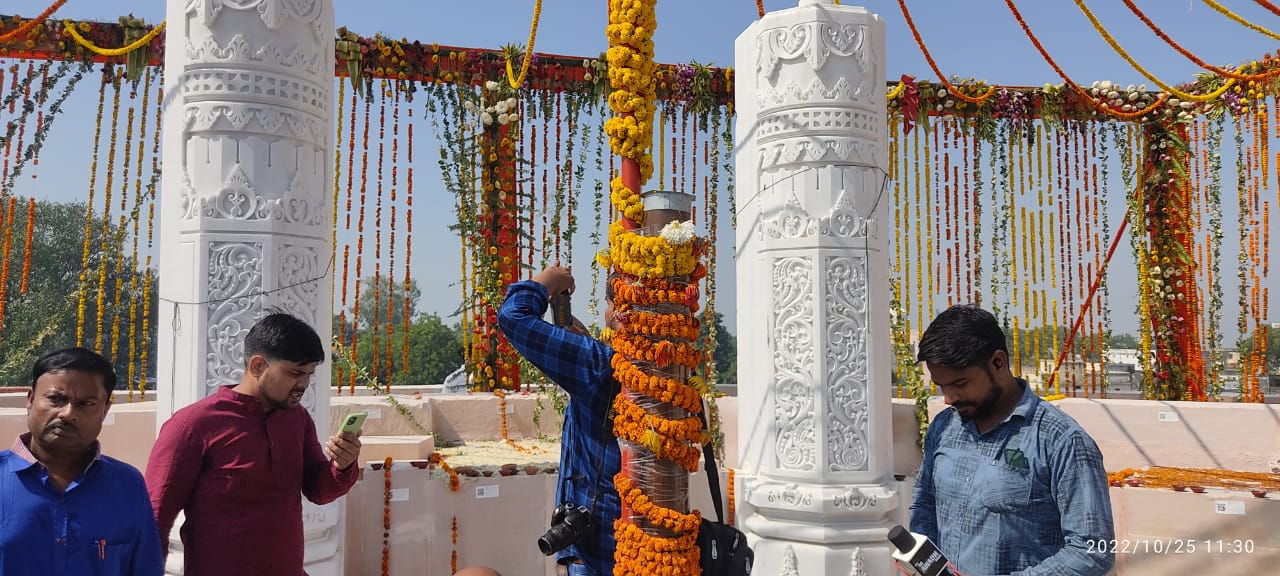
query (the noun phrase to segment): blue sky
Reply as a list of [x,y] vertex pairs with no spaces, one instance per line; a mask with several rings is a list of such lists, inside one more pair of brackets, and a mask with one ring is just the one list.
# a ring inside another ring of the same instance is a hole
[[[943,72],[1008,85],[1035,86],[1061,82],[1033,48],[1002,1],[911,0],[907,3],[923,37]],[[366,36],[374,33],[464,47],[489,48],[526,40],[534,1],[500,0],[488,3],[396,0],[336,1],[336,22]],[[733,41],[757,16],[755,3],[748,0],[663,0],[658,3],[657,59],[663,62],[698,61],[722,66],[733,64]],[[1085,84],[1100,80],[1152,86],[1105,44],[1073,3],[1022,0],[1019,6],[1031,27],[1073,80]],[[1255,59],[1278,47],[1276,41],[1233,23],[1198,0],[1138,0],[1137,4],[1171,36],[1207,61],[1221,65]],[[16,192],[61,200],[81,199],[88,170],[95,100],[94,90],[81,89],[68,103],[68,110],[49,138],[39,181],[24,180]],[[554,0],[544,3],[536,51],[592,57],[607,48],[604,34],[607,0]],[[1199,69],[1160,41],[1119,2],[1094,0],[1089,3],[1107,27],[1144,67],[1171,84],[1191,80]],[[897,3],[881,0],[862,3],[886,19],[888,78],[906,73],[921,79],[934,79],[904,22]],[[156,0],[71,1],[55,16],[113,21],[125,13],[156,21],[164,18],[165,4]],[[457,239],[446,229],[452,211],[440,210],[417,216],[415,245],[456,246]],[[453,279],[424,275],[418,276],[425,295],[418,309],[448,314],[457,304]],[[723,229],[720,309],[728,312],[733,307],[732,241],[726,224]],[[415,270],[457,270],[457,251],[415,250]],[[1223,3],[1242,16],[1271,29],[1280,30],[1280,19],[1251,1],[1227,0]],[[1117,289],[1112,301],[1117,331],[1132,331],[1137,326],[1128,303],[1133,296]],[[49,0],[10,0],[1,11],[31,16],[45,8]],[[1272,200],[1272,254],[1280,254],[1280,201],[1273,186],[1267,193]],[[1234,287],[1226,285],[1224,324],[1234,332]],[[1280,284],[1271,280],[1272,320],[1280,320]],[[1114,264],[1132,276],[1132,263],[1122,247]],[[768,11],[795,6],[797,1],[765,1]],[[430,188],[426,173],[418,175],[419,187]],[[49,151],[69,151],[55,163]],[[1123,276],[1113,279],[1113,286],[1131,285]],[[169,0],[168,4],[180,8],[186,0]],[[425,152],[434,152],[434,143],[424,143]],[[1233,237],[1229,231],[1224,247],[1229,248]]]

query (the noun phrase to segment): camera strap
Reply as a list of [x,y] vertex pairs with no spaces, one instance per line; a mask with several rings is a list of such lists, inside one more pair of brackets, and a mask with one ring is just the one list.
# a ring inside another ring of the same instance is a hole
[[[703,445],[704,467],[707,477],[708,485],[718,521],[722,523],[727,522],[724,515],[718,466],[717,466],[712,445],[709,441]],[[707,416],[711,403],[704,398],[703,403],[703,410],[699,413],[703,428],[707,433],[707,437],[712,438]]]
[[612,430],[612,424],[616,415],[613,406],[616,397],[620,392],[620,384],[611,373],[609,377],[610,385],[610,392],[607,397],[606,413],[601,425],[598,437],[599,444],[591,491],[592,495],[589,509],[593,516],[595,515],[596,505],[600,492],[599,483],[603,470],[603,460],[606,443],[609,439],[608,433]]

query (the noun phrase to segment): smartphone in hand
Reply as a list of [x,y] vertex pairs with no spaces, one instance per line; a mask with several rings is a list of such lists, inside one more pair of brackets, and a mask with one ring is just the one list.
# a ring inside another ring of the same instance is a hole
[[339,433],[349,433],[354,436],[360,431],[367,417],[367,413],[363,412],[356,412],[347,415],[343,422]]

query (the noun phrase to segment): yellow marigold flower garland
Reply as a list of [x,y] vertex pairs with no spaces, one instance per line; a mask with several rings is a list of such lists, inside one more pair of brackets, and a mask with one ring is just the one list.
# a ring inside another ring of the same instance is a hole
[[[612,91],[608,99],[614,115],[604,126],[613,152],[628,159],[622,172],[640,178],[624,181],[621,174],[611,181],[610,199],[622,218],[610,225],[609,248],[596,256],[602,267],[622,273],[610,280],[615,291],[614,305],[624,323],[622,330],[601,335],[614,346],[613,373],[625,390],[615,400],[614,435],[649,451],[657,458],[669,460],[691,471],[697,469],[700,453],[698,444],[706,440],[698,414],[706,384],[695,377],[686,382],[648,367],[664,369],[674,364],[694,369],[701,364],[702,353],[688,343],[698,338],[698,323],[690,315],[698,306],[697,280],[706,274],[699,261],[703,244],[693,233],[692,223],[674,223],[657,236],[642,236],[637,229],[645,217],[639,188],[652,177],[654,165],[650,155],[656,94],[652,35],[657,26],[653,0],[610,0],[607,63]],[[697,512],[687,514],[656,505],[628,475],[632,473],[626,466],[614,479],[629,514],[615,522],[615,574],[698,575],[700,555],[696,540],[701,517]],[[630,399],[639,394],[677,407],[692,415],[673,419],[656,416]],[[635,515],[672,534],[650,534]],[[664,313],[663,307],[678,306],[691,312]]]

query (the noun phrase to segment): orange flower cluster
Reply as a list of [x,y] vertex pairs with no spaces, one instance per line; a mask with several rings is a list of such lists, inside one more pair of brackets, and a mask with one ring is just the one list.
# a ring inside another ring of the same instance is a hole
[[457,517],[453,516],[452,520],[451,531],[452,546],[451,555],[451,574],[455,574],[457,571],[457,559],[458,555],[457,551],[458,533],[458,524]]
[[727,512],[725,522],[730,526],[734,526],[735,520],[736,505],[735,494],[735,469],[728,467],[727,474]]
[[627,398],[623,394],[619,394],[614,400],[615,422],[620,421],[636,422],[653,429],[661,435],[676,440],[693,443],[701,442],[704,438],[701,420],[695,416],[676,420],[663,418],[652,414]]
[[390,572],[390,544],[389,533],[390,529],[391,491],[391,469],[393,462],[393,457],[387,456],[384,462],[384,488],[383,545],[381,567],[381,572],[383,576],[388,576]]
[[672,364],[677,364],[694,370],[702,364],[702,352],[690,345],[665,340],[654,342],[642,336],[633,335],[626,331],[621,331],[613,337],[611,344],[615,352],[622,354],[632,361],[645,361],[654,363],[660,368],[666,368]]
[[614,419],[613,432],[616,437],[640,444],[658,457],[670,460],[691,472],[698,470],[700,451],[694,444],[704,441],[700,420],[696,418],[687,418],[683,420],[668,420],[650,414],[642,408],[619,395],[613,403],[618,416]]
[[700,326],[698,320],[691,315],[685,314],[659,314],[639,312],[631,312],[619,316],[619,320],[625,324],[629,331],[655,338],[669,338],[696,341],[700,335]]
[[673,282],[663,279],[650,280],[644,285],[632,283],[619,275],[611,280],[617,301],[628,303],[633,306],[652,306],[658,304],[681,304],[696,310],[699,296],[697,283],[689,284]]
[[620,519],[615,521],[615,532],[618,544],[615,554],[615,573],[672,576],[687,576],[700,574],[700,550],[697,546],[697,531],[690,531],[676,538],[662,538],[651,536],[635,525]]
[[668,377],[656,375],[648,375],[622,356],[615,354],[612,358],[611,363],[614,369],[614,376],[622,386],[631,391],[651,397],[662,402],[668,403],[695,414],[700,413],[702,406],[699,391],[695,388]]
[[499,410],[501,426],[501,438],[511,444],[508,433],[509,427],[507,413],[506,394],[499,389],[495,389],[494,393],[499,399]]
[[457,473],[445,460],[444,456],[439,453],[432,453],[429,459],[429,465],[434,466],[439,465],[449,476],[449,487],[451,491],[456,492],[460,489],[460,477]]
[[[30,35],[34,29],[42,24],[57,10],[68,1],[66,0],[57,0],[34,18],[24,22],[14,29],[0,35],[0,42],[7,42],[27,34],[30,39]],[[12,22],[17,23],[19,19],[15,15]]]
[[682,514],[673,510],[656,505],[623,474],[619,472],[614,479],[616,488],[625,506],[634,513],[642,516],[655,526],[683,535],[693,532],[695,540],[701,521],[700,511],[694,511],[688,514]]

